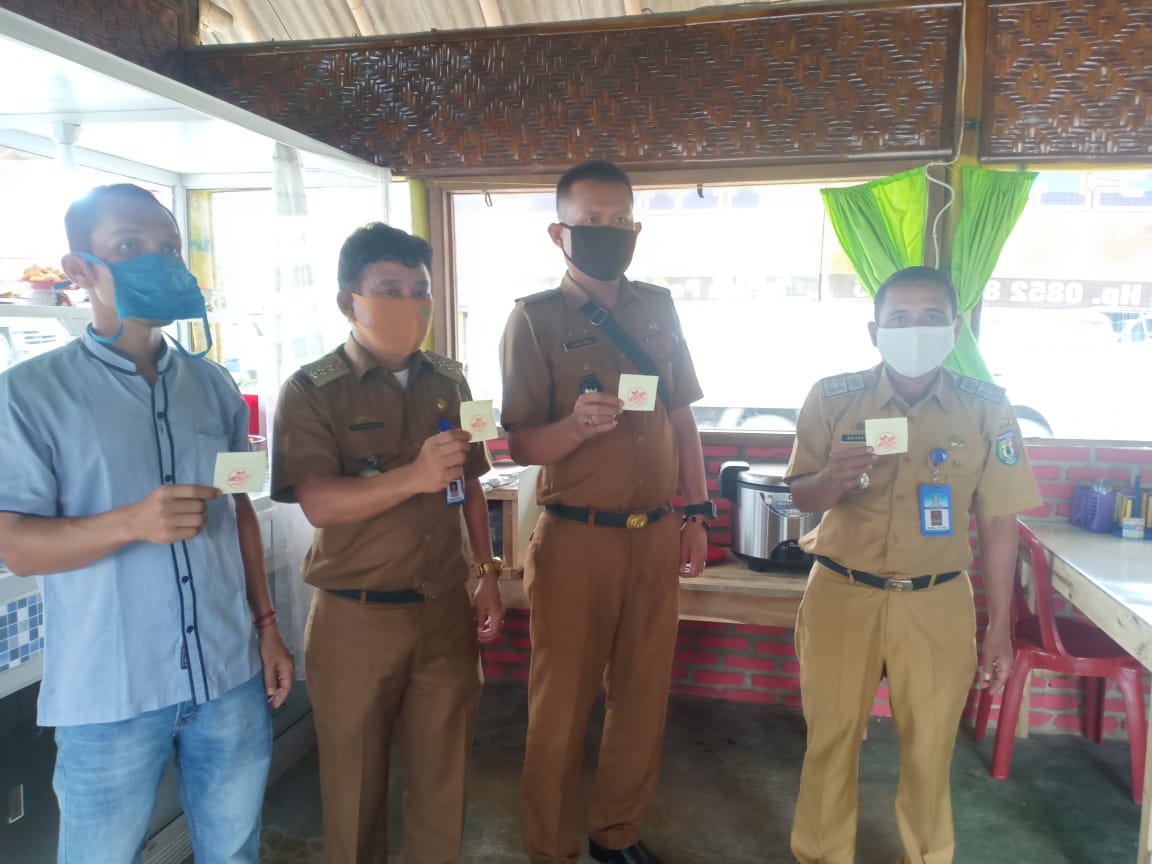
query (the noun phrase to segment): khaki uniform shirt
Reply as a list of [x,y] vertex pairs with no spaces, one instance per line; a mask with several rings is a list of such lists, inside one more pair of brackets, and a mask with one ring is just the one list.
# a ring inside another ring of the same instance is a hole
[[[584,377],[595,374],[605,393],[618,394],[620,374],[638,372],[618,347],[578,310],[590,298],[567,274],[559,288],[519,300],[509,318],[502,343],[503,401],[501,423],[508,432],[519,426],[546,425],[571,415]],[[678,479],[678,447],[665,406],[658,398],[654,412],[624,411],[615,430],[586,441],[559,463],[542,467],[538,484],[538,501],[615,512],[634,512],[663,506],[675,492]],[[673,409],[689,405],[702,395],[669,291],[642,283],[623,281],[613,317],[656,363]]]
[[[909,432],[908,453],[877,456],[867,489],[848,491],[801,543],[807,551],[829,557],[847,567],[880,575],[918,576],[966,569],[972,563],[968,532],[970,515],[994,516],[1019,512],[1042,504],[1012,409],[1001,388],[943,369],[928,395],[911,407],[896,393],[883,364],[867,371],[823,379],[813,387],[800,413],[793,452],[787,471],[787,480],[824,470],[833,449],[864,442],[864,420],[907,416]],[[951,485],[952,536],[923,536],[921,532],[919,486],[934,483]],[[947,451],[947,458],[934,481],[931,454],[937,448]]]
[[[385,472],[414,462],[425,440],[436,434],[439,418],[446,417],[459,429],[459,404],[472,398],[459,363],[435,354],[418,352],[412,357],[407,388],[381,366],[351,336],[343,347],[296,372],[284,385],[277,406],[272,455],[272,497],[277,501],[295,502],[295,485],[316,477],[360,477],[373,472]],[[305,581],[320,588],[393,591],[413,588],[432,598],[465,583],[469,571],[463,552],[461,506],[447,504],[444,490],[414,496],[387,511],[361,522],[318,528],[302,569]],[[478,478],[491,467],[484,444],[472,445],[463,473],[466,478]]]

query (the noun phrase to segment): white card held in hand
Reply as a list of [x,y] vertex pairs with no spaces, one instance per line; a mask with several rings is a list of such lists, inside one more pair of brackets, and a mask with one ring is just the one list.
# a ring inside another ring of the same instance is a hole
[[876,455],[898,454],[908,452],[908,423],[906,417],[871,419],[865,420],[865,439],[868,446],[872,447]]
[[226,494],[243,493],[260,493],[264,488],[267,471],[267,453],[263,451],[254,452],[225,452],[217,454],[213,485]]
[[462,402],[460,406],[460,417],[461,429],[470,432],[472,442],[486,441],[498,438],[498,431],[491,400],[474,401]]
[[659,378],[655,376],[625,373],[620,376],[618,396],[624,403],[624,411],[654,411],[657,397]]

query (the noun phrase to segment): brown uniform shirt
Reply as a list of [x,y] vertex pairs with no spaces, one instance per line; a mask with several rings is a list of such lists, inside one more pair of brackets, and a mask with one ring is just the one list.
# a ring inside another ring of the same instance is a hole
[[[995,516],[1023,511],[1042,503],[1013,412],[1001,388],[943,369],[930,392],[912,407],[897,395],[883,365],[866,371],[823,379],[813,387],[801,411],[787,480],[823,470],[833,449],[864,442],[864,420],[907,416],[909,430],[908,453],[877,457],[867,488],[846,493],[801,544],[807,551],[826,556],[850,568],[883,575],[914,576],[967,569],[971,562],[968,528],[970,515]],[[936,482],[951,486],[952,536],[925,536],[921,533],[919,486]],[[947,458],[934,481],[931,454],[934,449],[946,450]]]
[[[590,298],[567,274],[559,288],[518,300],[508,320],[502,343],[503,401],[501,423],[509,432],[522,425],[546,425],[571,415],[584,377],[595,374],[605,393],[618,394],[620,374],[638,372],[617,346],[578,310]],[[556,503],[616,512],[651,510],[666,503],[675,491],[678,479],[678,448],[664,404],[659,399],[653,412],[624,412],[615,430],[587,441],[559,463],[541,468],[537,497],[540,504]],[[671,409],[689,405],[702,395],[669,291],[656,286],[624,281],[612,315],[654,361],[667,388]]]
[[[351,336],[343,347],[298,371],[283,386],[277,406],[272,459],[272,497],[277,501],[295,502],[295,485],[315,477],[358,477],[373,471],[385,472],[414,462],[424,441],[437,433],[440,417],[446,417],[459,429],[459,404],[472,398],[459,363],[435,354],[418,352],[412,357],[407,388],[385,370]],[[447,504],[444,490],[415,496],[366,521],[317,529],[302,570],[305,581],[318,587],[332,589],[387,590],[415,589],[432,598],[464,583],[469,571],[463,552],[461,507]],[[478,478],[490,468],[486,446],[473,444],[463,472],[466,478]]]

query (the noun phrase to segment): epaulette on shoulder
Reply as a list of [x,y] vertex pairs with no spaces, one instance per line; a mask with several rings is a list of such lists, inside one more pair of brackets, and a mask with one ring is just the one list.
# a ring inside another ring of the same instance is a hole
[[638,281],[632,281],[631,284],[636,288],[659,294],[670,298],[671,292],[668,288],[650,283]]
[[340,355],[335,353],[330,353],[311,363],[304,365],[300,371],[317,387],[322,387],[342,377],[351,371],[348,365]]
[[959,391],[987,401],[999,404],[1005,401],[1006,397],[1005,389],[995,384],[970,377],[957,374],[954,378],[955,386]]
[[559,289],[547,289],[547,290],[539,292],[519,298],[514,302],[529,304],[534,304],[549,299],[557,299],[561,296]]
[[835,398],[864,390],[869,384],[867,372],[855,372],[828,377],[821,380],[822,393],[825,398]]
[[463,364],[457,361],[442,355],[432,352],[424,352],[429,362],[433,367],[435,371],[445,376],[461,383],[467,383],[463,371]]

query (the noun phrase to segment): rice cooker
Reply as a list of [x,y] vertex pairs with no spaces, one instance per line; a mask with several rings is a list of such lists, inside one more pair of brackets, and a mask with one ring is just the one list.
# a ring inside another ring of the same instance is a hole
[[725,462],[720,471],[720,495],[732,501],[734,517],[732,551],[756,571],[782,568],[809,569],[813,557],[802,550],[797,542],[820,522],[822,513],[804,513],[794,506],[789,488],[784,482],[785,464],[751,466],[745,462]]

